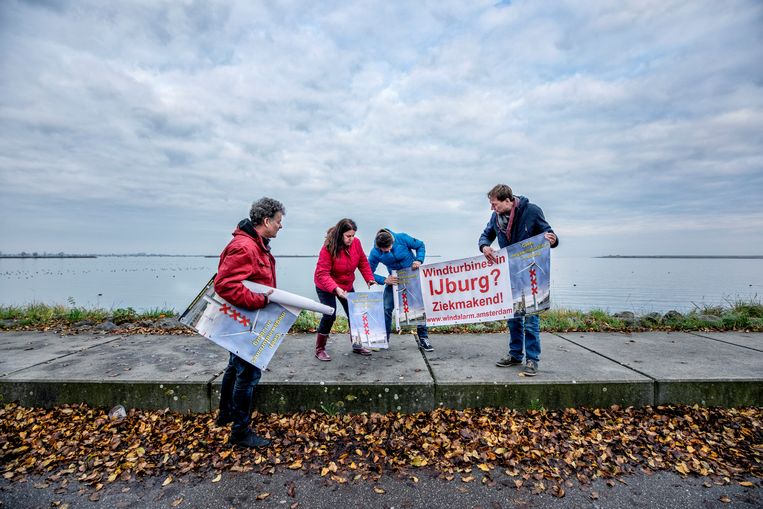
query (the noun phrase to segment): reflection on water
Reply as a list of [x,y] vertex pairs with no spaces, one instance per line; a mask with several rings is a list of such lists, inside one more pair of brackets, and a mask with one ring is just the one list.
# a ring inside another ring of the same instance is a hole
[[[672,309],[687,311],[698,305],[715,305],[741,300],[758,299],[763,289],[763,260],[713,259],[616,259],[555,257],[552,250],[552,307],[586,310],[597,308],[612,311],[630,310],[639,313],[654,311],[662,312]],[[155,308],[171,308],[182,312],[216,270],[218,259],[198,257],[102,257],[94,259],[0,259],[0,305],[18,305],[34,302],[108,308],[131,307],[140,310]],[[316,299],[313,277],[316,258],[277,258],[277,279],[279,288]],[[364,290],[365,286],[358,274],[356,290]],[[444,255],[436,261],[447,260]]]

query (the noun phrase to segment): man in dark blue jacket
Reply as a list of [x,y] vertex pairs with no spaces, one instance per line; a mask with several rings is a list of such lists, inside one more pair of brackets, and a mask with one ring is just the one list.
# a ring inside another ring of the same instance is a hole
[[[380,262],[385,265],[390,273],[386,278],[374,273],[375,282],[385,285],[384,297],[385,326],[388,340],[391,332],[391,322],[394,305],[393,285],[398,283],[397,276],[390,275],[392,271],[407,268],[417,269],[423,264],[425,256],[425,246],[422,241],[404,233],[395,233],[387,229],[381,229],[375,237],[375,246],[371,251],[368,258],[372,273],[374,272]],[[430,353],[433,349],[428,339],[428,330],[425,324],[417,326],[417,337],[419,348]]]
[[[496,262],[495,253],[490,246],[497,237],[500,248],[522,241],[545,232],[545,238],[550,242],[552,249],[558,245],[558,239],[550,226],[546,221],[541,208],[522,196],[514,196],[509,185],[499,184],[487,193],[493,213],[479,240],[479,248],[489,262]],[[509,319],[508,326],[510,334],[509,349],[509,356],[495,363],[500,367],[508,367],[522,364],[526,352],[526,361],[523,371],[526,376],[536,376],[541,349],[539,318],[537,314]]]

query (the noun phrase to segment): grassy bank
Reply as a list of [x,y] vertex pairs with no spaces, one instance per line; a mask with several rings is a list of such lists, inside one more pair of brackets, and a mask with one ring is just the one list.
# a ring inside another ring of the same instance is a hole
[[[130,307],[107,310],[102,308],[94,308],[90,309],[81,307],[60,305],[50,305],[35,303],[23,306],[0,306],[0,322],[13,326],[49,326],[61,324],[72,325],[84,322],[99,323],[110,321],[117,325],[169,318],[177,316],[174,310],[168,309],[154,309],[139,312]],[[0,323],[0,329],[4,324]]]
[[[690,313],[680,313],[673,311],[664,314],[652,313],[639,316],[629,312],[611,314],[600,309],[586,312],[560,309],[544,312],[541,316],[541,330],[552,332],[593,331],[633,331],[666,330],[680,331],[693,330],[743,330],[763,332],[763,303],[740,301],[723,306],[696,306]],[[138,325],[149,328],[160,319],[165,321],[177,317],[175,311],[170,309],[155,309],[139,312],[132,308],[119,308],[108,310],[100,308],[88,309],[75,306],[31,304],[24,306],[0,306],[0,329],[6,330],[84,327],[110,322],[117,326]],[[506,331],[505,321],[454,326],[436,327],[432,332],[447,333],[481,333]],[[303,311],[292,328],[292,332],[308,333],[316,330],[321,315]],[[333,330],[339,333],[348,332],[347,319],[339,316]]]

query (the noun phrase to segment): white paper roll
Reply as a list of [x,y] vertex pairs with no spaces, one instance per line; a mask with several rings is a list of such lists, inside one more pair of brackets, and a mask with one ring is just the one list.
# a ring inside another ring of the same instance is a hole
[[282,305],[316,312],[324,314],[334,314],[334,309],[311,299],[288,292],[249,281],[243,281],[243,284],[250,290],[256,293],[263,293],[273,289],[273,293],[268,296],[270,301],[278,303]]

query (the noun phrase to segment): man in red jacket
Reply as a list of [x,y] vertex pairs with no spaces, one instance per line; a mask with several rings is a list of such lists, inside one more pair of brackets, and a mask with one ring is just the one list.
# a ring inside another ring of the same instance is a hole
[[[214,283],[215,293],[235,306],[248,310],[260,309],[268,305],[268,294],[253,293],[242,284],[246,280],[276,288],[275,260],[270,252],[269,241],[274,238],[282,227],[281,223],[285,210],[282,203],[271,198],[263,197],[252,204],[249,219],[241,220],[233,234],[233,238],[220,255],[219,267]],[[250,430],[251,402],[254,389],[261,377],[261,370],[231,352],[228,365],[223,376],[220,400],[220,410],[217,422],[220,426],[232,423],[229,442],[244,447],[263,447],[269,445],[269,441]]]

